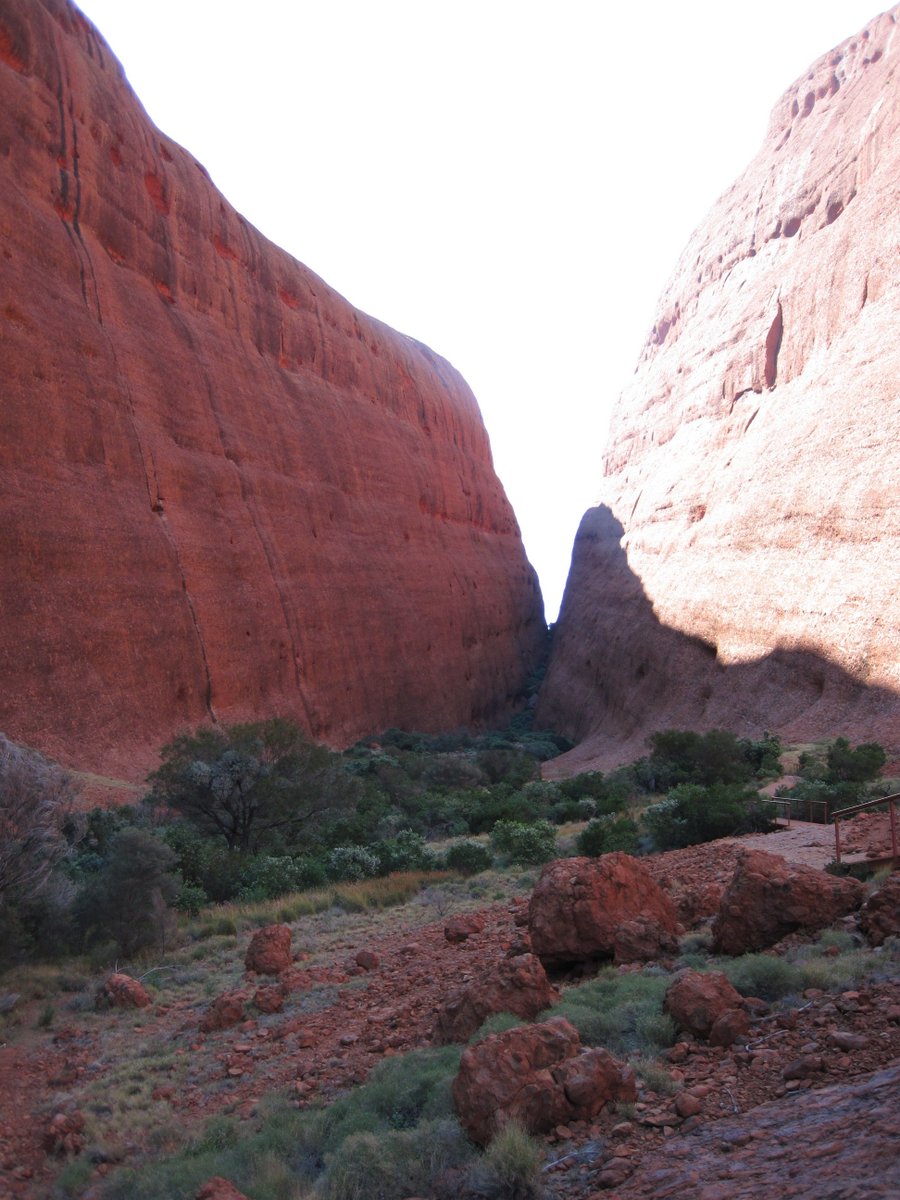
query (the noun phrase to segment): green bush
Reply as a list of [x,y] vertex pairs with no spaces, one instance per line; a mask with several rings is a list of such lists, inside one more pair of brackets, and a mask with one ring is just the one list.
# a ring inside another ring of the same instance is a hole
[[236,896],[242,902],[254,902],[277,898],[288,894],[324,884],[328,877],[325,866],[317,860],[304,857],[259,855],[249,858],[241,874],[242,884]]
[[372,852],[378,861],[380,874],[404,871],[423,870],[427,871],[435,869],[436,863],[435,855],[426,845],[421,835],[406,827],[398,831],[394,838],[377,842],[372,848]]
[[636,1054],[650,1056],[673,1044],[677,1031],[673,1021],[662,1009],[664,995],[671,978],[665,975],[642,972],[623,974],[606,967],[595,979],[579,986],[566,989],[560,1003],[551,1010],[551,1015],[563,1015],[573,1024],[586,1044],[603,1046],[618,1054]]
[[752,776],[753,768],[745,755],[744,748],[735,734],[722,730],[712,730],[705,734],[690,731],[669,730],[656,733],[649,738],[652,750],[648,763],[655,780],[655,790],[666,791],[682,783],[693,783],[702,785],[746,783]]
[[113,942],[118,952],[127,957],[148,946],[165,946],[172,937],[173,921],[170,908],[179,893],[180,881],[173,871],[175,856],[169,847],[142,829],[127,828],[113,840],[108,861],[83,887],[75,901],[74,912],[85,946],[93,946]]
[[449,848],[445,857],[445,864],[448,869],[465,876],[472,876],[488,869],[492,864],[492,856],[488,847],[476,841],[466,841],[457,843]]
[[510,863],[522,865],[532,865],[544,863],[554,858],[556,854],[555,832],[553,827],[548,821],[542,820],[527,824],[521,822],[504,820],[496,823],[491,833],[491,845],[495,853],[503,857]]
[[754,953],[723,961],[721,969],[735,988],[743,995],[758,997],[770,1001],[801,991],[804,985],[800,971],[785,959],[762,953]]
[[509,1121],[492,1139],[483,1157],[470,1168],[468,1183],[473,1193],[484,1200],[539,1200],[544,1194],[540,1173],[543,1154],[540,1144],[515,1122]]
[[867,782],[877,778],[887,759],[885,751],[878,743],[873,742],[860,744],[856,749],[852,749],[847,738],[840,737],[833,742],[827,752],[827,763],[829,782]]
[[772,828],[773,824],[769,809],[760,802],[758,794],[740,785],[718,784],[710,786],[695,784],[681,784],[673,789],[664,801],[648,807],[642,815],[643,826],[652,837],[657,850],[669,850],[747,832]]
[[411,1130],[355,1133],[346,1138],[336,1152],[328,1156],[321,1191],[328,1200],[401,1200],[426,1193],[437,1175],[462,1164],[471,1156],[471,1147],[457,1121],[448,1119],[440,1122],[426,1122]]
[[622,851],[633,855],[638,845],[638,827],[634,821],[626,817],[615,818],[610,816],[604,816],[591,820],[579,834],[576,840],[576,846],[579,854],[589,856],[597,856],[616,851]]
[[361,846],[338,846],[330,851],[327,860],[327,870],[330,878],[337,881],[357,881],[373,877],[379,873],[380,865],[375,855]]

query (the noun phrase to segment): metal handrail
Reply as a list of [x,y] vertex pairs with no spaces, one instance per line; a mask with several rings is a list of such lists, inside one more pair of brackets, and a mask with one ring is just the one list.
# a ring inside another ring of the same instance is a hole
[[884,804],[888,804],[891,837],[892,859],[896,861],[898,857],[898,844],[895,802],[900,800],[900,792],[884,797],[876,798],[858,805],[835,811],[831,814],[834,820],[836,851],[835,860],[839,865],[841,861],[840,828],[840,818],[879,806]]

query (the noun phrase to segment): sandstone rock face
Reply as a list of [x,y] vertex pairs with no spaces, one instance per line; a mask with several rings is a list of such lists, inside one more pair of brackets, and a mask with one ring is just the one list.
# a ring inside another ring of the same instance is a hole
[[616,962],[646,961],[676,952],[679,927],[675,907],[641,863],[627,854],[618,852],[596,858],[560,859],[544,867],[529,906],[529,931],[534,952],[546,966],[557,966],[598,958],[615,958]]
[[838,878],[811,867],[788,863],[780,857],[760,851],[745,851],[725,892],[712,926],[714,952],[735,955],[765,949],[796,929],[816,930],[859,908],[865,897],[865,888],[859,881],[848,878]]
[[882,885],[864,903],[860,912],[860,925],[870,943],[875,946],[882,945],[887,937],[900,936],[900,871],[894,871]]
[[448,1000],[438,1017],[434,1041],[439,1045],[467,1041],[491,1014],[506,1012],[531,1020],[558,1000],[558,995],[548,980],[543,966],[535,955],[529,953],[502,960],[490,975],[469,985]]
[[340,745],[391,726],[438,729],[498,719],[518,697],[543,635],[542,602],[511,510],[496,476],[476,401],[456,371],[429,349],[356,310],[305,267],[266,241],[215,190],[202,166],[150,124],[104,41],[68,0],[6,0],[0,12],[0,231],[0,378],[0,610],[0,728],[70,765],[140,779],[172,734],[213,719],[229,722],[279,714],[293,716],[318,740]]
[[900,304],[896,249],[900,236],[900,108],[898,8],[893,8],[812,66],[776,105],[763,147],[744,175],[725,193],[692,237],[660,301],[656,323],[613,418],[598,506],[587,514],[580,529],[537,721],[584,741],[557,772],[620,761],[644,752],[646,734],[665,727],[729,728],[746,735],[771,728],[794,740],[839,734],[896,745],[900,700],[900,594],[886,565],[900,552],[900,511],[894,501],[900,482],[900,345],[895,335]]
[[276,975],[292,966],[291,944],[292,934],[290,926],[273,924],[257,930],[252,937],[245,955],[245,967],[248,972],[271,975]]
[[484,1146],[506,1121],[515,1120],[531,1133],[546,1132],[565,1120],[590,1120],[610,1100],[634,1101],[637,1087],[633,1071],[603,1049],[583,1049],[575,1029],[564,1018],[556,1017],[542,1024],[522,1027],[488,1037],[463,1051],[459,1072],[453,1083],[453,1098],[461,1124],[474,1142]]

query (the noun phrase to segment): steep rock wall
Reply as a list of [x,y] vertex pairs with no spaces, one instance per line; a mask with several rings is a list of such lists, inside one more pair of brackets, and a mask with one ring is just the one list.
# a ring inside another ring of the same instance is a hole
[[425,347],[355,310],[313,273],[265,240],[220,197],[200,164],[151,125],[100,35],[67,0],[5,0],[0,10],[0,584],[0,729],[75,766],[136,777],[154,761],[154,750],[175,732],[202,722],[292,713],[315,738],[337,745],[390,726],[436,729],[500,718],[518,697],[543,635],[542,604],[511,510],[495,473],[475,398],[452,367]]
[[900,8],[894,8],[816,63],[778,102],[761,152],[693,235],[660,301],[657,318],[630,385],[619,400],[606,450],[600,509],[587,514],[579,536],[538,718],[585,740],[572,761],[611,761],[641,751],[647,732],[671,725],[726,726],[746,733],[768,727],[798,738],[845,732],[900,743],[900,594],[893,569],[900,556],[900,207]]

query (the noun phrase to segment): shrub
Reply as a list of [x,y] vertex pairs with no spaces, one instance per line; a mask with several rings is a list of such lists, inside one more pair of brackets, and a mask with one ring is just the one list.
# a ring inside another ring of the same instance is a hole
[[528,824],[520,822],[503,820],[496,823],[491,833],[491,844],[495,853],[504,857],[511,863],[522,865],[539,864],[552,860],[556,855],[555,832],[553,826],[547,821],[543,820]]
[[237,898],[242,902],[252,902],[276,898],[311,887],[320,886],[326,882],[327,874],[323,865],[314,859],[285,856],[260,855],[251,859],[242,872],[242,885]]
[[464,1162],[472,1153],[466,1138],[457,1121],[448,1119],[440,1122],[427,1122],[411,1130],[355,1133],[345,1139],[337,1152],[327,1157],[322,1193],[329,1200],[404,1200],[408,1197],[430,1192],[430,1186],[437,1175]]
[[638,847],[638,827],[634,821],[626,817],[614,818],[610,816],[603,816],[590,821],[577,837],[576,846],[580,855],[597,856],[616,851],[623,851],[632,855]]
[[465,876],[472,876],[490,868],[492,864],[492,856],[488,847],[476,841],[464,841],[451,846],[446,853],[445,864],[448,869]]
[[653,734],[650,739],[652,750],[648,764],[656,779],[656,790],[667,790],[681,783],[693,783],[705,785],[745,783],[751,778],[753,770],[736,735],[725,730],[712,730],[705,734],[690,731],[668,730]]
[[796,967],[782,958],[762,953],[744,955],[722,963],[721,968],[734,987],[745,996],[754,996],[771,1001],[801,990],[804,985],[801,974]]
[[171,872],[176,858],[169,847],[145,831],[129,827],[114,839],[108,861],[84,886],[74,903],[75,915],[86,946],[99,945],[111,941],[119,952],[127,957],[146,947],[166,945],[172,934],[173,922],[170,907],[178,895],[181,881]]
[[369,878],[378,874],[380,866],[379,861],[372,853],[361,846],[339,846],[330,851],[327,861],[327,870],[330,878],[340,881],[357,881]]
[[469,1185],[474,1194],[487,1200],[538,1200],[545,1194],[540,1175],[542,1152],[540,1145],[517,1123],[510,1121],[492,1139],[483,1157],[474,1164],[469,1173]]
[[583,1042],[590,1045],[601,1045],[618,1054],[637,1054],[649,1056],[674,1043],[677,1031],[674,1022],[662,1009],[663,998],[670,979],[666,976],[640,972],[621,974],[612,969],[605,969],[593,980],[580,986],[567,989],[561,1002],[551,1010],[552,1014],[564,1016],[576,1027]]
[[828,781],[866,782],[877,778],[886,761],[885,750],[877,743],[873,742],[860,744],[856,749],[852,749],[846,737],[836,738],[829,748],[827,754]]
[[380,874],[388,874],[393,872],[434,869],[436,864],[435,855],[426,845],[421,835],[407,828],[399,830],[394,838],[377,842],[371,850],[378,861]]
[[643,824],[652,837],[657,848],[665,850],[678,848],[762,828],[771,828],[773,823],[767,809],[761,804],[757,793],[740,785],[717,784],[708,787],[696,784],[681,784],[673,789],[665,800],[646,809],[642,817]]

